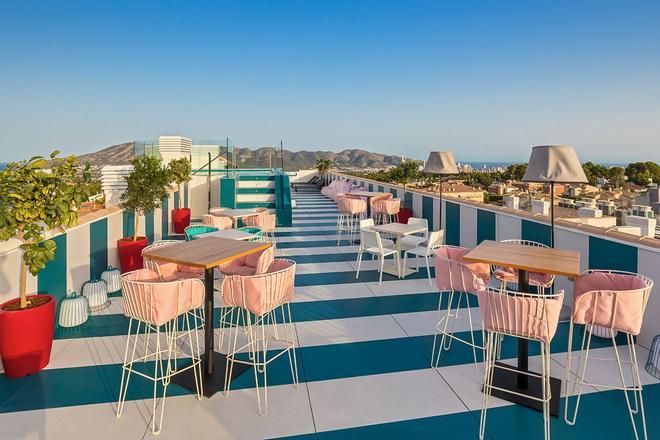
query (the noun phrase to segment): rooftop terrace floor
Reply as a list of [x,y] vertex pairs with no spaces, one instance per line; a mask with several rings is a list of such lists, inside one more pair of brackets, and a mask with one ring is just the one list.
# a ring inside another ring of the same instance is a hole
[[[248,439],[298,436],[302,438],[477,438],[482,395],[469,347],[456,343],[442,355],[440,369],[430,369],[431,348],[437,315],[438,292],[428,284],[424,270],[401,281],[386,274],[380,287],[374,261],[366,263],[358,281],[355,277],[356,246],[337,245],[335,229],[337,206],[314,190],[300,189],[295,195],[294,227],[277,229],[278,254],[298,262],[293,312],[298,342],[299,387],[292,387],[287,357],[281,357],[269,369],[269,412],[265,417],[258,414],[253,374],[243,374],[233,382],[235,391],[228,397],[221,393],[198,402],[189,392],[173,384],[169,388],[161,439]],[[115,297],[110,308],[96,314],[92,322],[78,334],[57,334],[50,365],[41,373],[15,381],[0,376],[0,439],[152,439],[150,428],[151,413],[150,384],[137,377],[133,378],[122,418],[116,419],[115,412],[126,333],[120,297]],[[553,438],[634,438],[621,391],[600,391],[590,388],[582,403],[577,425],[570,428],[561,418],[552,418],[551,426]],[[487,431],[490,439],[543,439],[542,414],[493,397],[488,416]],[[642,369],[649,438],[660,438],[660,383]],[[563,378],[568,324],[561,323],[552,345],[552,376]],[[590,377],[616,380],[619,374],[614,364],[592,364]],[[513,363],[517,345],[513,338],[505,338],[502,358]],[[601,339],[595,353],[602,357],[613,350]],[[649,353],[639,346],[638,357],[643,365]],[[538,346],[530,345],[530,354],[538,354]],[[456,331],[466,331],[465,322],[457,325]],[[535,369],[539,358],[531,357],[530,364]],[[473,317],[479,314],[474,302]]]

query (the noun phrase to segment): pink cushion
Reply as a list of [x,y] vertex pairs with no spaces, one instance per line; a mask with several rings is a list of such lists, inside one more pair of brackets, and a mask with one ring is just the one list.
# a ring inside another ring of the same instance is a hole
[[265,250],[235,259],[223,265],[219,266],[219,271],[227,275],[258,275],[266,272],[267,269],[274,259],[275,251],[274,245],[272,245],[265,249]]
[[636,335],[640,332],[643,322],[643,316],[650,289],[642,278],[629,274],[601,272],[597,271],[584,274],[577,277],[574,283],[573,308],[573,318],[575,323],[582,324],[590,323]]
[[[529,272],[529,284],[533,286],[548,286],[553,280],[553,275],[549,274],[534,272]],[[518,271],[511,268],[500,268],[495,270],[493,274],[497,279],[502,280],[513,283],[518,283]]]
[[291,300],[293,296],[294,289],[295,263],[288,260],[275,260],[271,264],[266,273],[260,275],[248,276],[233,275],[227,277],[223,280],[222,289],[224,304],[231,306],[242,307],[259,316]]
[[161,282],[157,272],[147,269],[142,269],[135,271],[129,272],[121,276],[124,315],[156,325],[161,325],[195,308],[201,307],[204,296],[204,284],[198,279],[186,279],[170,282]]
[[478,297],[480,310],[485,329],[515,336],[550,342],[555,335],[563,300],[563,291],[559,292],[559,297],[546,299],[541,297],[527,297],[502,293],[493,288],[481,290],[477,293]]
[[435,252],[435,262],[436,284],[440,291],[461,291],[476,294],[482,284],[488,284],[490,276],[490,266],[485,263],[476,263],[464,261],[463,256],[471,249],[451,246],[444,246],[439,248]]

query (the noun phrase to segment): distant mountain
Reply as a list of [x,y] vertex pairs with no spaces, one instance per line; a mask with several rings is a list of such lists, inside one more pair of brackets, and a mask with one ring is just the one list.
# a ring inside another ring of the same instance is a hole
[[90,153],[79,156],[79,159],[83,162],[89,162],[92,167],[101,167],[105,165],[127,165],[133,157],[134,147],[134,143],[132,142],[125,143],[114,145],[103,149],[93,153]]
[[[379,168],[398,165],[401,161],[401,157],[370,152],[360,149],[346,149],[340,152],[324,151],[310,151],[304,150],[292,152],[284,149],[284,166],[286,170],[295,170],[313,167],[317,159],[326,158],[332,161],[335,167],[344,168]],[[78,157],[83,161],[87,161],[95,168],[99,168],[104,165],[121,165],[128,164],[133,155],[133,142],[129,142],[111,146],[93,153],[85,154]],[[276,167],[281,167],[281,158],[279,150],[263,147],[255,150],[247,148],[238,148],[236,154],[238,161],[239,167],[253,167],[262,168],[271,166]],[[230,157],[233,163],[234,158]]]

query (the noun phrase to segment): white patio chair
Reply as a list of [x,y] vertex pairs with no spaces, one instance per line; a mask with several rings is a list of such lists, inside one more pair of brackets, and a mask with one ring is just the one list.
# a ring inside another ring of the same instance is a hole
[[419,226],[424,228],[424,231],[417,234],[403,237],[400,239],[400,243],[399,245],[401,250],[406,250],[415,248],[419,246],[428,240],[428,221],[423,218],[419,218],[411,217],[408,221],[408,225],[414,225]]
[[363,252],[369,253],[378,257],[379,267],[379,285],[382,285],[382,279],[385,256],[394,255],[398,273],[400,278],[400,257],[399,253],[396,249],[384,247],[383,242],[378,232],[374,231],[362,230],[360,232],[360,247],[357,260],[358,268],[357,266],[356,280],[359,276]]
[[432,286],[432,279],[430,274],[429,257],[433,256],[435,250],[443,245],[444,237],[444,231],[442,230],[430,232],[429,237],[426,244],[422,244],[414,248],[406,250],[404,254],[403,266],[404,272],[407,266],[407,261],[408,255],[415,256],[416,260],[416,268],[419,272],[419,257],[423,257],[425,261],[429,285]]
[[[374,218],[367,218],[360,220],[360,230],[372,231],[375,226]],[[384,248],[395,248],[394,241],[389,239],[383,238],[381,235],[381,240]]]

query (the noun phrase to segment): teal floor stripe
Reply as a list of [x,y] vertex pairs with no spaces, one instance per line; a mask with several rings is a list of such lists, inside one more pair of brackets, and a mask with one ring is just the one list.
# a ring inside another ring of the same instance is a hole
[[[306,367],[299,372],[301,382],[326,380],[424,369],[429,367],[433,336],[421,336],[317,346],[298,348],[297,354]],[[120,364],[104,365],[46,370],[21,379],[9,379],[0,375],[0,413],[108,402],[116,401],[121,371]],[[449,351],[442,352],[441,366],[469,364],[472,358],[472,351],[467,345],[454,343]],[[282,356],[271,363],[268,369],[270,385],[292,384],[287,356]],[[152,391],[151,383],[136,377],[131,382],[127,400],[150,398]],[[563,352],[566,348],[568,323],[560,325],[552,347],[552,353]],[[243,374],[233,382],[233,389],[254,388],[254,374]],[[517,344],[515,338],[505,338],[503,345],[503,358],[515,356]],[[191,392],[172,384],[168,390],[168,395],[183,395]],[[538,344],[530,344],[530,356],[539,354]],[[606,345],[603,339],[595,342],[594,348]],[[470,333],[462,332],[456,335],[467,339]],[[480,333],[476,333],[476,340],[480,341]],[[145,368],[152,367],[146,362]]]
[[[281,438],[300,440],[316,438],[321,440],[352,439],[377,440],[395,438],[423,439],[437,437],[439,433],[451,433],[451,438],[478,438],[480,411],[466,411],[458,413],[392,422]],[[578,421],[575,426],[568,426],[562,418],[551,418],[551,434],[553,438],[572,440],[581,440],[585,438],[620,439],[633,438],[633,433],[622,393],[615,391],[607,391],[583,396]],[[505,407],[489,408],[486,429],[488,438],[498,440],[543,438],[542,420],[540,413],[518,405],[510,405]],[[645,401],[648,415],[651,408],[660,409],[660,384],[645,386]],[[660,438],[657,419],[647,418],[648,438]],[[564,400],[560,401],[560,411],[563,415]],[[606,420],[602,415],[607,414]]]
[[[366,297],[292,303],[291,306],[293,315],[296,322],[300,322],[373,316],[389,314],[417,312],[437,310],[438,304],[438,294],[434,292],[397,295],[378,297]],[[107,315],[98,315],[91,318],[88,324],[79,329],[56,333],[55,339],[71,339],[89,337],[116,336],[126,334],[128,329],[128,319],[122,314],[111,314]],[[214,308],[215,328],[219,328],[219,318],[223,308]],[[474,297],[470,297],[470,305],[475,308],[478,304]],[[443,304],[446,304],[447,295],[443,295]]]

